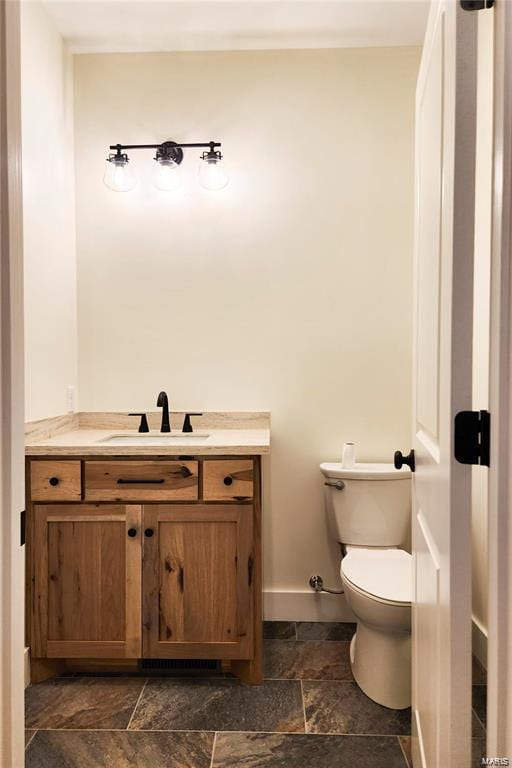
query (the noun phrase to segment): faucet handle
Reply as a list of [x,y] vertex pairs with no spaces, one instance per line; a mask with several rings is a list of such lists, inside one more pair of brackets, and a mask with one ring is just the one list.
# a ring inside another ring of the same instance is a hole
[[150,431],[149,428],[146,413],[130,413],[127,415],[132,416],[140,416],[141,418],[140,424],[138,430],[139,433],[146,433]]
[[201,416],[204,414],[197,412],[187,412],[185,416],[182,428],[182,432],[187,433],[193,432],[193,428],[190,419],[191,416]]

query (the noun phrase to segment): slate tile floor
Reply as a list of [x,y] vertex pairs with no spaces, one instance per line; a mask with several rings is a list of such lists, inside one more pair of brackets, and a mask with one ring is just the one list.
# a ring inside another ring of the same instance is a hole
[[[408,768],[410,764],[410,711],[397,712],[381,707],[367,698],[354,683],[349,666],[349,641],[356,626],[345,624],[276,622],[265,624],[265,680],[262,686],[248,687],[229,676],[176,678],[172,677],[65,677],[34,685],[27,690],[26,717],[26,768],[213,768],[346,768],[360,765],[366,768]],[[483,740],[484,726],[480,719],[482,691],[475,691],[474,747],[479,756]]]

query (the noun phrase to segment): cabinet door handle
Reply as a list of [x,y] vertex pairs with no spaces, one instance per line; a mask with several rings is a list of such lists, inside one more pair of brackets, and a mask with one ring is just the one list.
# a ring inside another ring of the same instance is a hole
[[58,485],[60,481],[58,477],[50,477],[49,480],[49,484],[54,487]]
[[128,536],[132,538],[136,537],[137,533],[137,529],[133,528],[130,528],[128,531]]
[[225,486],[231,486],[233,483],[233,478],[229,475],[225,477],[223,481]]
[[121,478],[117,480],[117,484],[162,484],[166,481],[163,479],[157,479],[153,480],[145,479],[121,479]]
[[151,538],[154,534],[154,530],[151,528],[146,528],[144,532],[144,533],[146,537]]
[[249,586],[252,586],[253,577],[254,563],[254,559],[252,555],[248,557],[248,582]]

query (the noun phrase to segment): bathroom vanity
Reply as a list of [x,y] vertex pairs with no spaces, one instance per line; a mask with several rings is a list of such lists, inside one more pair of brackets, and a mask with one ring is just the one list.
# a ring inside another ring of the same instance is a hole
[[121,431],[122,441],[112,440],[112,429],[79,427],[38,441],[32,436],[27,445],[27,642],[31,650],[31,677],[34,682],[64,670],[199,667],[219,661],[248,684],[261,681],[261,455],[269,451],[269,429],[211,429],[207,436],[169,438],[164,446],[158,433],[142,439],[127,431]]

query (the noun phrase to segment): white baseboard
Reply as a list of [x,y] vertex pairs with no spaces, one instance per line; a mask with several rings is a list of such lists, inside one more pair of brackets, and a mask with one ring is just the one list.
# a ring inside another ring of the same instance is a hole
[[270,591],[264,591],[263,606],[264,619],[268,621],[298,621],[353,622],[355,618],[351,610],[346,603],[344,595],[332,595],[325,593],[316,593],[312,591]]
[[30,648],[26,647],[24,650],[24,683],[26,689],[30,683]]
[[485,669],[487,669],[487,630],[475,616],[472,616],[472,649],[473,653]]

